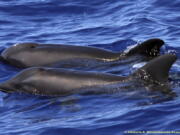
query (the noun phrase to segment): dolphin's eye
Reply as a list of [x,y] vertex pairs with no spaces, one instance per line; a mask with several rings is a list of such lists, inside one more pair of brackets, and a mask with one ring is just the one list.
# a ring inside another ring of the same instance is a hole
[[31,45],[30,48],[35,48],[35,45]]

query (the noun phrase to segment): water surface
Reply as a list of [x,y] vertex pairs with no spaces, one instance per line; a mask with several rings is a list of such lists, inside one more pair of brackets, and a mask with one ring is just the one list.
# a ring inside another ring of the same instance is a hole
[[[6,48],[16,43],[24,42],[53,43],[69,44],[86,46],[91,45],[116,51],[122,51],[129,46],[148,39],[157,37],[163,39],[166,43],[163,52],[173,52],[180,56],[180,7],[180,2],[177,0],[172,1],[166,0],[161,1],[157,0],[110,1],[104,0],[93,1],[87,0],[66,0],[62,1],[54,0],[0,0],[0,50]],[[125,131],[178,131],[180,123],[180,98],[179,85],[180,75],[179,71],[180,63],[179,58],[171,69],[170,76],[170,82],[172,86],[172,90],[177,93],[177,97],[173,98],[169,98],[164,95],[146,92],[145,88],[140,89],[135,87],[125,92],[120,92],[112,94],[94,95],[74,95],[63,97],[47,97],[24,94],[8,94],[0,92],[0,134],[5,135],[47,135],[101,135],[118,135],[125,134]],[[133,72],[141,61],[136,61],[129,64],[116,64],[106,67],[102,65],[93,69],[102,72],[113,73],[119,75],[127,75]],[[0,65],[0,81],[6,80],[21,70],[2,63]]]

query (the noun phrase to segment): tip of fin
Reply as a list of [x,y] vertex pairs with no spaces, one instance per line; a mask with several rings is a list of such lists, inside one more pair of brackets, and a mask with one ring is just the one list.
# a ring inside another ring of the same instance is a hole
[[127,54],[128,55],[140,54],[143,55],[147,56],[154,57],[159,55],[161,46],[164,44],[164,41],[160,39],[156,38],[152,38],[154,39],[150,39],[143,42],[139,44],[135,47],[130,50]]
[[169,74],[169,71],[173,63],[176,61],[177,57],[176,55],[172,54],[166,54],[161,56],[160,56],[150,61],[144,66],[138,70],[135,74],[138,74],[140,77],[141,78],[146,81],[149,81],[154,83],[161,84],[167,83]]

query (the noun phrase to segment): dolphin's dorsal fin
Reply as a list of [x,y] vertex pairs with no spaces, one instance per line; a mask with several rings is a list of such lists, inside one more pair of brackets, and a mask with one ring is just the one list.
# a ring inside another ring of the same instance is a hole
[[159,84],[163,84],[167,82],[168,80],[169,71],[173,63],[176,61],[177,57],[176,55],[172,54],[167,54],[160,56],[150,61],[144,66],[134,73],[139,76],[144,80],[154,82]]
[[139,44],[133,48],[129,50],[126,54],[128,56],[134,55],[135,54],[139,54],[147,56],[152,56],[150,57],[158,56],[160,51],[161,46],[164,44],[164,41],[160,39],[156,38],[152,39],[150,39],[145,41],[140,44]]

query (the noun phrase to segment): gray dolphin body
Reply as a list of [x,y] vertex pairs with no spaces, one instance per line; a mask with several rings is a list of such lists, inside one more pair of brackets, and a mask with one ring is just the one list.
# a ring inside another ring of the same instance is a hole
[[0,84],[0,90],[6,92],[23,92],[27,93],[43,95],[52,96],[57,96],[84,92],[85,89],[90,88],[101,86],[101,87],[105,87],[111,84],[117,84],[126,82],[132,79],[143,80],[142,82],[152,83],[160,86],[166,84],[168,81],[168,74],[169,70],[176,59],[176,56],[171,54],[167,54],[158,57],[152,60],[146,64],[146,65],[139,69],[131,75],[126,77],[119,76],[105,73],[89,72],[85,71],[81,71],[53,68],[32,67],[24,70],[11,79],[4,82]]
[[[103,61],[111,61],[120,60],[126,58],[126,57],[138,54],[152,57],[158,55],[161,47],[164,43],[161,39],[151,39],[142,43],[131,49],[127,52],[121,52],[119,53],[108,50],[93,47],[83,46],[61,45],[49,44],[45,44],[27,43],[17,44],[6,49],[1,53],[1,60],[14,66],[22,68],[33,67],[41,66],[50,67],[62,67],[60,66],[55,66],[53,65],[58,65],[59,63],[64,62],[69,60],[82,59],[93,59]],[[78,64],[77,60],[75,64]]]

